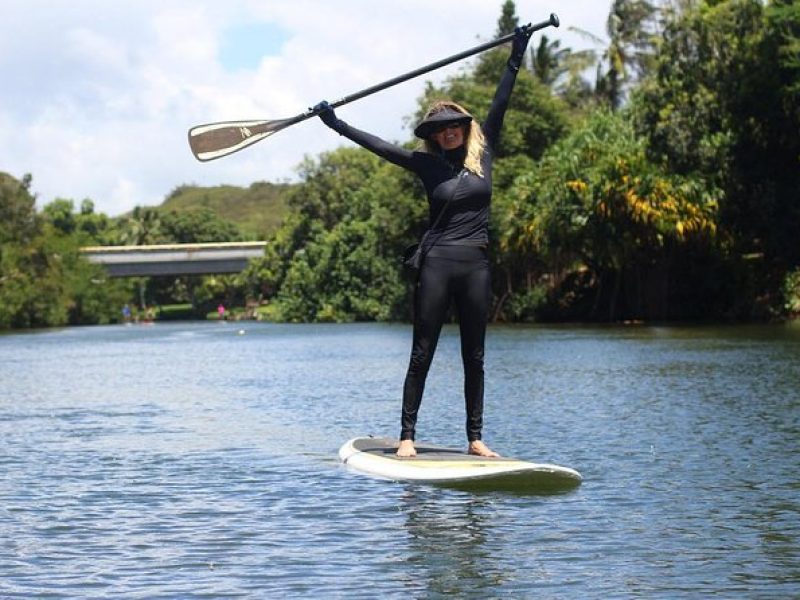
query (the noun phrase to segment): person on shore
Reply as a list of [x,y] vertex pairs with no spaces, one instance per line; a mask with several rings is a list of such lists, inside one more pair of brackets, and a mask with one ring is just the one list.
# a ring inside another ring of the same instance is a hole
[[454,302],[459,323],[464,377],[464,392],[467,416],[466,427],[469,453],[482,456],[499,456],[482,441],[484,390],[484,344],[491,294],[488,252],[489,213],[492,189],[492,162],[498,143],[503,120],[530,35],[529,30],[518,28],[512,43],[511,52],[483,126],[479,125],[465,108],[452,101],[438,101],[432,105],[413,133],[423,141],[420,151],[412,151],[387,142],[378,137],[353,127],[338,118],[327,102],[318,103],[314,109],[328,127],[381,157],[416,174],[422,181],[428,198],[430,222],[436,224],[424,239],[424,258],[414,293],[414,316],[412,350],[403,388],[400,441],[397,454],[402,457],[415,456],[416,423],[427,376],[449,306]]

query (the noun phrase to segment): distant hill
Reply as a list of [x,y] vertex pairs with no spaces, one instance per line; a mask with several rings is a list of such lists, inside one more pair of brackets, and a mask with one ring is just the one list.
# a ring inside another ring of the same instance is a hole
[[220,218],[235,223],[243,232],[263,238],[275,231],[280,225],[287,211],[286,194],[293,184],[278,184],[266,182],[256,182],[246,188],[228,185],[205,187],[186,185],[176,188],[157,209],[165,211],[189,211],[208,207]]

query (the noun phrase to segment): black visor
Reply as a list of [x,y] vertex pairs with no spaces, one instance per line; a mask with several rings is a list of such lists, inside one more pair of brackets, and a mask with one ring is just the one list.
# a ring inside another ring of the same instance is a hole
[[466,125],[472,121],[472,117],[448,107],[447,107],[425,118],[418,124],[414,130],[414,135],[422,139],[428,139],[430,135],[440,130],[448,125]]

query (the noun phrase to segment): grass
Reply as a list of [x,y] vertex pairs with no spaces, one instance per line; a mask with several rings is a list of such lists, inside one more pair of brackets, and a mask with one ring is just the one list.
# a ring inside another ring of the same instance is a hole
[[229,185],[223,185],[212,187],[202,187],[190,185],[183,185],[173,190],[158,210],[188,211],[203,208],[210,209],[221,218],[237,225],[243,233],[263,240],[279,228],[287,212],[286,195],[292,184],[278,184],[266,182],[255,182],[247,188]]
[[160,320],[187,320],[195,318],[191,304],[187,303],[188,304],[179,304],[163,305],[159,306],[157,317]]

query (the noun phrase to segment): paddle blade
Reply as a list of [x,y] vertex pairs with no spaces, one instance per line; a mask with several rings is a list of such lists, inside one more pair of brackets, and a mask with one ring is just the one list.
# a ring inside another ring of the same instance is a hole
[[256,143],[264,139],[298,121],[297,117],[281,120],[256,120],[220,122],[196,126],[190,129],[188,133],[189,144],[192,152],[199,161],[206,162],[231,154]]

